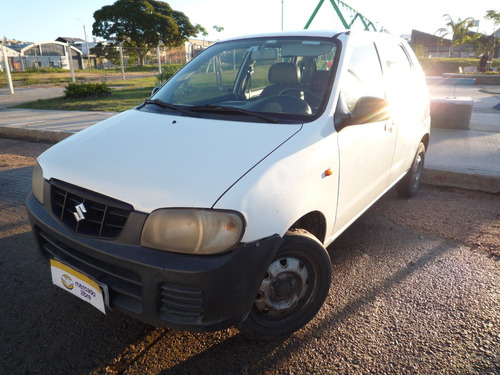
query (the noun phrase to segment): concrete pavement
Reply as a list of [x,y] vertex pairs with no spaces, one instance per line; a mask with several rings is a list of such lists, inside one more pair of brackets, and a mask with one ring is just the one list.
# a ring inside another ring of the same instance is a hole
[[[438,129],[431,129],[430,145],[426,157],[423,183],[484,191],[491,193],[500,193],[500,86],[469,86],[457,87],[432,84],[429,87],[431,98],[437,98],[465,96],[473,98],[474,104],[470,124],[470,130]],[[63,88],[29,88],[16,91],[16,95],[10,95],[9,89],[0,89],[0,137],[6,137],[55,142],[59,141],[85,128],[114,115],[116,113],[104,112],[56,111],[13,109],[7,109],[7,107],[30,101],[63,95]]]
[[24,109],[0,109],[0,136],[14,138],[18,138],[50,142],[58,142],[75,133],[99,122],[116,114],[117,113],[111,112],[69,111],[57,111]]
[[28,102],[36,101],[40,99],[47,99],[64,96],[65,87],[59,86],[55,87],[47,87],[33,88],[27,87],[15,88],[15,92],[12,96],[9,89],[0,89],[0,110],[17,105]]
[[500,86],[458,86],[442,85],[438,83],[429,85],[431,99],[450,97],[471,97],[474,102],[469,126],[470,130],[441,129],[435,128],[431,129],[430,145],[426,157],[423,181],[430,184],[470,189],[494,193],[500,193]]

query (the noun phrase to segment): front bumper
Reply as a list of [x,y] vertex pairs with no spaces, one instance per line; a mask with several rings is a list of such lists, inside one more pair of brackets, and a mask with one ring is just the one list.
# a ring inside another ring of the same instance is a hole
[[38,248],[44,259],[56,258],[87,274],[96,280],[108,286],[111,308],[116,308],[148,324],[192,331],[204,331],[222,329],[236,324],[246,319],[265,273],[282,241],[278,235],[252,243],[242,245],[228,253],[210,256],[202,256],[178,254],[141,247],[139,243],[140,235],[147,214],[132,212],[121,234],[115,240],[106,240],[78,235],[69,230],[44,206],[31,193],[26,202],[29,218]]

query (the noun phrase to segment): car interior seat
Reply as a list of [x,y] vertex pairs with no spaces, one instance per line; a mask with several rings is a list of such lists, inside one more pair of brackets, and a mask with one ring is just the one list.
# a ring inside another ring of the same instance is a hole
[[268,79],[272,84],[263,89],[260,98],[269,97],[269,96],[278,95],[282,90],[286,88],[295,86],[300,85],[301,79],[300,69],[297,65],[293,63],[284,62],[280,62],[272,65],[268,72]]

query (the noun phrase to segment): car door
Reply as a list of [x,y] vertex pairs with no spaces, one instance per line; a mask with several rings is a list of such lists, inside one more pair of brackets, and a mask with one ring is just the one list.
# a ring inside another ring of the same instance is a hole
[[408,170],[415,156],[415,153],[422,136],[422,129],[426,119],[427,100],[428,96],[424,82],[420,79],[417,67],[412,64],[409,52],[402,44],[388,41],[377,43],[382,64],[387,92],[387,99],[391,104],[394,126],[397,131],[397,140],[390,179],[390,183],[397,179]]
[[[351,124],[338,132],[338,143],[340,159],[339,195],[335,231],[341,231],[355,219],[378,197],[384,192],[388,184],[396,141],[396,133],[391,120],[361,124]],[[370,42],[362,42],[353,47],[348,67],[341,81],[341,96],[340,100],[344,100],[348,111],[352,112],[359,99],[366,96],[385,98],[384,82],[379,57],[374,44]]]

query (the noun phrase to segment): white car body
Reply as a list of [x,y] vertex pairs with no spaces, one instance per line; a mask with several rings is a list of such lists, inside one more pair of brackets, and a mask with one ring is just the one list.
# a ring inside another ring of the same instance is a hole
[[[410,48],[404,41],[378,33],[324,32],[301,31],[296,33],[262,35],[254,38],[310,37],[335,39],[337,54],[332,70],[331,85],[317,114],[307,121],[267,123],[255,119],[238,122],[232,119],[193,117],[174,112],[164,113],[132,109],[99,123],[61,142],[40,156],[38,161],[45,181],[57,180],[128,204],[145,216],[165,208],[190,208],[238,212],[245,220],[238,247],[276,235],[283,239],[289,229],[299,227],[308,230],[326,247],[378,199],[410,171],[420,145],[427,147],[430,123],[428,98],[422,72]],[[397,46],[406,54],[412,70],[411,86],[398,88],[391,93],[392,84],[384,73],[385,99],[390,104],[391,114],[378,121],[336,127],[341,93],[348,81],[356,46],[374,44],[383,68],[385,46]],[[169,324],[175,327],[186,328],[181,324]],[[239,320],[249,315],[247,310]]]

